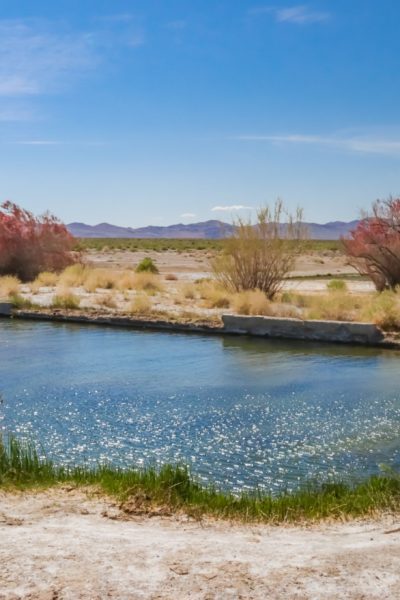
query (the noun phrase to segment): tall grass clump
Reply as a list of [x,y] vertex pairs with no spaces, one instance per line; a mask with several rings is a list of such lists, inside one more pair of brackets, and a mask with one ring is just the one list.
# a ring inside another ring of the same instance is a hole
[[95,303],[99,306],[108,308],[113,309],[117,308],[117,303],[115,297],[113,293],[106,293],[104,294],[99,296],[95,299]]
[[10,275],[7,275],[0,277],[0,298],[3,297],[7,298],[9,296],[18,294],[21,282],[18,277]]
[[352,295],[336,291],[327,295],[321,295],[307,296],[306,305],[303,311],[304,316],[308,319],[325,320],[350,321],[359,320],[361,311],[365,305],[369,301],[367,297]]
[[222,285],[217,282],[210,280],[205,280],[197,284],[198,290],[204,306],[208,308],[230,308],[231,302],[232,294]]
[[233,298],[232,305],[235,312],[241,315],[258,315],[269,316],[275,314],[271,304],[264,293],[259,290],[249,290],[234,295]]
[[132,271],[126,270],[119,274],[116,280],[116,288],[121,291],[134,290],[136,286],[136,274]]
[[158,276],[151,273],[145,272],[135,273],[134,286],[136,290],[143,291],[147,293],[155,293],[164,291],[164,287],[161,280]]
[[66,268],[61,274],[59,278],[59,284],[68,287],[79,287],[83,285],[86,278],[88,274],[88,267],[81,263],[77,263]]
[[172,512],[179,511],[199,518],[205,515],[247,522],[264,522],[271,523],[313,521],[329,518],[340,519],[375,515],[383,512],[398,513],[400,509],[400,478],[398,474],[391,472],[373,476],[362,482],[352,485],[337,482],[317,485],[306,485],[298,491],[277,496],[259,492],[235,495],[200,486],[191,476],[187,468],[169,464],[158,468],[128,468],[124,470],[110,466],[87,467],[83,466],[60,467],[48,459],[40,456],[33,444],[21,442],[12,436],[0,438],[0,489],[27,489],[48,487],[67,482],[79,486],[91,485],[122,502],[121,509],[131,513],[151,512],[156,506]]
[[78,309],[80,305],[80,301],[79,297],[70,292],[64,292],[66,293],[61,293],[54,296],[52,300],[51,307],[59,309]]
[[38,305],[36,304],[28,298],[25,297],[19,294],[11,294],[8,298],[9,301],[15,309],[29,309],[38,308]]
[[151,301],[147,295],[143,293],[140,293],[135,296],[130,304],[127,311],[135,315],[149,315],[152,310],[152,305]]
[[57,285],[59,278],[58,273],[45,271],[39,274],[36,278],[30,285],[31,291],[36,294],[42,287],[53,287]]
[[87,271],[87,274],[83,282],[83,286],[86,292],[94,292],[98,289],[113,289],[115,286],[117,277],[115,273],[110,269],[91,269]]
[[400,293],[387,290],[386,291],[376,294],[368,305],[364,309],[362,314],[363,320],[371,321],[380,327],[384,330],[393,331],[400,331]]
[[189,282],[187,282],[182,286],[181,291],[183,298],[190,300],[194,300],[196,297],[196,288],[194,284]]

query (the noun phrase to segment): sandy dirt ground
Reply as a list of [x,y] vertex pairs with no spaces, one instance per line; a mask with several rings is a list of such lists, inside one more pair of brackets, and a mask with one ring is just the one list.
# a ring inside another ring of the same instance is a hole
[[84,492],[68,489],[38,493],[0,494],[0,600],[28,599],[63,600],[117,598],[122,599],[194,599],[211,600],[240,599],[400,599],[400,524],[391,516],[372,521],[315,525],[310,527],[243,525],[235,525],[224,522],[196,522],[183,517],[155,517],[128,515],[106,499],[89,498]]
[[[214,256],[211,252],[196,250],[189,252],[166,251],[160,252],[151,251],[147,252],[140,251],[134,252],[125,250],[119,251],[106,251],[102,252],[90,250],[85,253],[85,261],[91,266],[104,268],[108,267],[120,269],[136,266],[141,260],[147,256],[151,257],[158,267],[162,274],[172,273],[189,278],[193,275],[197,277],[210,273],[210,260]],[[337,251],[325,251],[302,255],[297,258],[294,270],[289,274],[293,276],[336,276],[352,274],[356,274],[355,269],[348,264],[346,256]]]

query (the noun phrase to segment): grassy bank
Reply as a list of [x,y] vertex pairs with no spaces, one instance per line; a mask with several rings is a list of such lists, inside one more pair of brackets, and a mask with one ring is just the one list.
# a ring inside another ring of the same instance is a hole
[[243,521],[255,521],[273,523],[332,518],[349,518],[371,515],[383,512],[400,512],[400,477],[393,473],[374,476],[363,482],[352,486],[341,483],[308,486],[297,492],[276,497],[258,493],[236,496],[201,487],[190,475],[185,467],[166,465],[159,469],[149,468],[141,470],[133,468],[125,470],[102,466],[94,468],[76,467],[68,469],[56,465],[48,459],[41,459],[33,445],[22,443],[12,436],[8,436],[0,442],[0,488],[12,490],[41,489],[61,484],[70,484],[78,486],[91,486],[112,497],[143,512],[150,511],[160,507],[171,512],[182,512],[198,517],[206,515]]

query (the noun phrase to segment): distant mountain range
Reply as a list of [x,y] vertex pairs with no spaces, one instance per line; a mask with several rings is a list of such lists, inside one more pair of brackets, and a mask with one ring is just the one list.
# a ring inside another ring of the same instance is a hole
[[[96,238],[186,238],[209,239],[218,239],[230,236],[233,231],[233,225],[217,220],[208,220],[208,221],[189,224],[178,224],[167,226],[150,226],[138,228],[124,227],[117,226],[107,223],[101,223],[93,226],[78,222],[68,224],[67,227],[71,234],[77,237]],[[335,240],[346,234],[356,226],[358,221],[343,222],[341,221],[335,221],[323,224],[313,223],[304,223],[308,231],[308,237],[312,239],[323,240]]]

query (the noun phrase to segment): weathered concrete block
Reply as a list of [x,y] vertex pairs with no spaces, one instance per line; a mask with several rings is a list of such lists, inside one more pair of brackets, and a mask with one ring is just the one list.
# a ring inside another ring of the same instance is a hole
[[246,334],[265,337],[334,342],[365,344],[377,344],[383,340],[384,336],[381,330],[373,324],[354,322],[330,321],[304,320],[289,318],[285,318],[254,316],[223,315],[224,331],[228,333]]
[[0,301],[0,316],[11,316],[12,312],[13,306],[12,304],[8,302],[4,302]]

